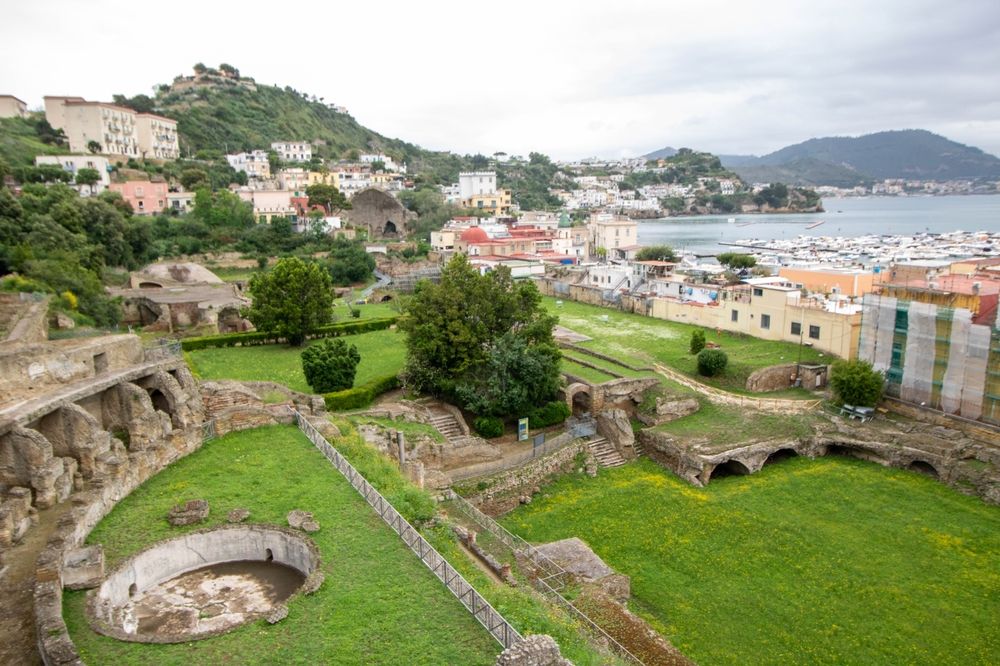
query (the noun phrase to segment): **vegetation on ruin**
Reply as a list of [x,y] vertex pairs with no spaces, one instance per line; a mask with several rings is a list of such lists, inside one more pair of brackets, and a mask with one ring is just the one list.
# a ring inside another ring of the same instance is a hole
[[[83,616],[85,592],[67,592],[64,603],[66,622],[84,661],[94,664],[290,663],[385,664],[443,663],[492,664],[500,647],[390,530],[304,436],[291,426],[276,426],[226,435],[170,466],[124,499],[96,528],[88,542],[103,544],[109,567],[155,541],[224,522],[227,511],[240,507],[251,510],[250,521],[285,525],[288,511],[299,508],[313,512],[322,529],[310,537],[319,545],[326,581],[317,593],[291,600],[288,618],[273,626],[260,620],[213,639],[170,645],[152,645],[122,642],[92,633]],[[207,522],[184,528],[170,527],[164,517],[172,505],[191,498],[207,499],[212,510]],[[429,499],[412,498],[425,507]],[[388,460],[384,461],[394,474],[399,475]],[[411,487],[396,490],[412,493]]]
[[[591,338],[579,345],[620,359],[636,367],[658,362],[714,387],[745,394],[746,379],[756,370],[773,365],[793,362],[814,363],[832,360],[832,356],[811,348],[791,343],[770,341],[734,333],[705,329],[707,341],[717,344],[728,355],[728,365],[723,373],[714,377],[699,377],[696,356],[690,355],[690,336],[699,327],[566,300],[557,305],[556,298],[544,297],[543,306],[558,317],[560,325]],[[806,390],[796,390],[782,396],[812,397]]]
[[753,410],[747,407],[715,404],[704,398],[698,398],[701,406],[698,411],[682,418],[655,426],[655,430],[688,440],[697,441],[708,450],[720,450],[736,444],[759,440],[779,439],[786,440],[812,436],[812,424],[823,418],[813,414],[778,414]]
[[961,495],[928,477],[853,459],[832,457],[818,459],[794,458],[774,464],[751,476],[717,477],[704,489],[695,488],[646,459],[600,473],[594,480],[582,475],[565,476],[505,519],[505,526],[534,543],[579,536],[616,571],[631,576],[632,608],[699,664],[867,663],[890,664],[930,663],[949,664],[990,663],[1000,651],[1000,639],[995,628],[1000,606],[1000,513],[977,498]]
[[[280,383],[296,391],[312,393],[302,371],[300,355],[302,349],[275,344],[246,347],[235,347],[203,349],[184,353],[192,370],[203,380],[231,379],[245,381],[271,381]],[[345,337],[346,341],[357,347],[362,359],[357,369],[355,384],[361,385],[379,377],[396,374],[402,369],[405,353],[402,334],[395,330],[381,330]]]

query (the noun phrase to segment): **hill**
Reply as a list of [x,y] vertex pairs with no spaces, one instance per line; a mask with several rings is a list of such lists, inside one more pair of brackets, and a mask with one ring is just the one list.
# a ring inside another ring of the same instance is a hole
[[847,166],[825,162],[812,158],[800,158],[784,164],[770,165],[749,163],[737,164],[727,163],[725,158],[722,158],[724,164],[739,175],[744,181],[755,183],[767,183],[780,182],[797,185],[812,186],[827,185],[847,188],[870,183],[872,179]]
[[654,151],[642,156],[644,159],[651,160],[655,160],[669,158],[674,156],[678,153],[677,149],[668,146],[658,150]]
[[782,167],[787,179],[799,182],[834,185],[849,181],[849,172],[854,172],[858,177],[879,180],[896,178],[926,180],[994,180],[1000,178],[1000,159],[977,148],[958,143],[925,130],[900,130],[882,132],[856,137],[832,137],[816,138],[778,150],[762,157],[744,156],[725,156],[723,163],[735,169],[746,169],[752,167]]

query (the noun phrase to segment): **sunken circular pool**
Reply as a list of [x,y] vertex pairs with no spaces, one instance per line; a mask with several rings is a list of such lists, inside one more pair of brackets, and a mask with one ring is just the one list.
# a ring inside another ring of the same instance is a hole
[[95,631],[126,641],[161,643],[185,642],[222,634],[249,621],[266,616],[296,593],[319,566],[318,550],[312,540],[297,531],[276,526],[239,524],[198,531],[157,543],[131,557],[110,573],[99,587],[89,593],[87,605],[88,620]]

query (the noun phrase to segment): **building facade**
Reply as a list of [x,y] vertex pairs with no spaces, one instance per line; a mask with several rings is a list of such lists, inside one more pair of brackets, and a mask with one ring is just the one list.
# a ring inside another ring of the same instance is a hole
[[255,151],[226,155],[227,162],[234,170],[246,173],[248,178],[262,180],[266,180],[271,178],[270,164],[268,158],[268,152],[261,150],[253,150]]
[[167,184],[163,182],[158,182],[131,180],[123,182],[112,182],[109,187],[111,191],[119,193],[125,201],[132,206],[135,215],[153,215],[163,211],[167,208]]
[[87,168],[96,170],[100,176],[100,180],[93,186],[78,185],[74,187],[84,196],[95,195],[105,191],[111,185],[110,174],[111,167],[107,158],[95,155],[40,155],[35,158],[35,165],[57,165],[75,176],[80,169]]
[[63,130],[69,142],[70,151],[76,153],[89,153],[94,143],[99,147],[98,153],[126,158],[175,159],[179,156],[179,148],[176,121],[153,114],[139,114],[128,108],[100,102],[90,102],[78,97],[45,96],[45,117],[52,127]]
[[28,116],[27,103],[12,95],[0,95],[0,118],[6,118],[17,117],[24,118]]
[[598,249],[602,248],[609,253],[614,249],[635,246],[637,242],[637,223],[628,218],[607,214],[593,214],[588,224],[589,242],[588,255],[592,257],[599,255]]
[[312,147],[309,142],[301,141],[284,141],[282,142],[272,142],[271,149],[276,152],[282,161],[287,162],[309,162],[312,158]]

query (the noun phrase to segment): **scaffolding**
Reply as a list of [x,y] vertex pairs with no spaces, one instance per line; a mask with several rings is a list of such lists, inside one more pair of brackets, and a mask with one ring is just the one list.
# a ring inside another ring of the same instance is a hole
[[970,310],[868,294],[864,298],[859,357],[871,363],[875,369],[886,374],[886,395],[967,418],[1000,425],[1000,330],[995,326],[973,324]]

